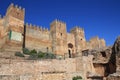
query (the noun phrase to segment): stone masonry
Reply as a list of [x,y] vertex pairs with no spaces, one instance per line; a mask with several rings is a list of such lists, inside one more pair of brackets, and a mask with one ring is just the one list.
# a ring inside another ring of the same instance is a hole
[[[109,79],[114,80],[115,76],[111,76],[109,75],[115,73],[120,73],[120,61],[119,57],[120,49],[120,42],[119,37],[113,47],[106,47],[105,40],[103,39],[99,39],[99,37],[94,37],[92,38],[88,41],[86,41],[84,29],[77,26],[73,27],[70,32],[67,32],[67,26],[65,22],[58,20],[54,20],[50,25],[50,30],[43,28],[43,27],[25,23],[24,19],[25,17],[25,9],[17,5],[11,4],[8,8],[4,17],[0,17],[0,80],[72,80],[73,77],[77,76],[81,76],[83,80],[111,80]],[[14,53],[20,51],[22,52],[23,47],[30,49],[35,49],[38,51],[48,52],[49,53],[53,53],[57,55],[64,56],[64,58],[48,59],[44,59],[30,60],[26,59],[26,54],[24,58],[22,58],[14,56]],[[115,80],[119,80],[118,79],[119,75]]]
[[[37,26],[30,24],[25,24],[24,21],[25,13],[25,9],[13,4],[11,4],[8,8],[6,12],[5,16],[0,18],[0,48],[4,48],[7,49],[12,50],[11,47],[19,47],[19,50],[21,50],[23,45],[23,35],[26,35],[25,40],[25,47],[31,49],[35,49],[46,52],[46,51],[56,53],[54,54],[61,55],[69,55],[69,57],[73,57],[77,53],[82,51],[83,50],[97,48],[105,47],[105,41],[104,39],[100,39],[97,37],[95,37],[91,39],[87,42],[85,38],[84,29],[80,28],[81,27],[76,26],[72,29],[71,30],[69,34],[67,31],[67,27],[66,23],[63,22],[58,20],[54,20],[50,25],[50,30],[46,29],[42,27]],[[26,28],[26,34],[24,34],[24,28]],[[25,25],[26,27],[23,26]]]

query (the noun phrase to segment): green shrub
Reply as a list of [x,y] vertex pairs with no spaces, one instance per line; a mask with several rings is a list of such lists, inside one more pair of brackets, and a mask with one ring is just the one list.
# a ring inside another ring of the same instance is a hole
[[57,57],[55,55],[51,53],[43,52],[39,51],[38,54],[38,58],[51,59],[55,59]]
[[56,55],[52,53],[44,52],[40,51],[38,52],[34,49],[30,51],[29,49],[25,48],[23,48],[23,53],[29,55],[29,58],[27,59],[40,59],[38,58],[43,59],[55,59],[56,57]]
[[82,80],[82,77],[80,76],[76,76],[75,78],[74,76],[72,80]]
[[30,51],[30,55],[35,54],[37,54],[37,51],[34,49]]
[[32,60],[36,60],[38,58],[37,54],[31,54],[28,59]]
[[30,55],[30,53],[29,49],[25,48],[23,48],[23,53],[29,55]]
[[24,57],[25,57],[24,54],[20,53],[22,52],[17,52],[16,51],[15,56]]
[[38,53],[38,58],[44,58],[45,57],[45,53],[44,53],[40,51]]
[[50,53],[46,53],[46,58],[49,59],[55,59],[56,57],[54,54]]
[[56,59],[56,55],[54,54],[53,53],[51,59]]

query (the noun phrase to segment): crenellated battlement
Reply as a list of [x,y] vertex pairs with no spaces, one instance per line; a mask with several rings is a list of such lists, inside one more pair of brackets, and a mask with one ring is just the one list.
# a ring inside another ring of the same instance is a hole
[[[50,32],[51,31],[47,31],[49,30],[41,26],[34,25],[30,23],[31,24],[26,23],[25,26],[26,24],[26,32],[27,38],[31,38],[30,39],[32,38],[34,41],[35,39],[34,44],[36,41],[37,40],[39,40],[42,41],[40,40],[45,41],[51,41],[49,40],[50,38],[50,34],[49,36]],[[38,42],[39,44],[39,41]]]
[[84,29],[78,26],[76,26],[72,29],[71,30],[70,32],[72,33],[75,32],[80,32],[84,33]]
[[99,40],[99,37],[97,36],[93,37],[90,39],[90,41]]
[[25,8],[20,7],[22,6],[15,5],[12,3],[11,3],[7,10],[11,9],[9,8],[14,8],[18,9],[22,11],[25,11]]
[[24,19],[25,12],[25,8],[20,7],[22,6],[15,5],[12,3],[11,3],[7,10],[6,15],[7,16],[11,16],[19,19],[23,21]]
[[56,19],[52,22],[51,23],[50,25],[52,25],[57,23],[66,25],[66,23],[60,20]]
[[43,33],[48,33],[49,32],[48,28],[43,27],[41,26],[30,24],[27,23],[25,24],[27,29],[31,29],[35,31],[39,31]]

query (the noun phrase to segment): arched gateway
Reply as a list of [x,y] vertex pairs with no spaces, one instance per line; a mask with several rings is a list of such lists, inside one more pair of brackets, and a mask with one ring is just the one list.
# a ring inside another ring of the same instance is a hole
[[68,43],[68,52],[69,58],[71,58],[73,53],[73,44],[72,43]]

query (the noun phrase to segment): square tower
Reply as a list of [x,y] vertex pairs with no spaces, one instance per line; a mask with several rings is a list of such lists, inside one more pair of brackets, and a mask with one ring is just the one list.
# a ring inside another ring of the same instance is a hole
[[22,8],[16,5],[12,4],[8,7],[5,18],[4,19],[4,27],[6,31],[7,34],[6,37],[7,35],[6,40],[6,45],[8,46],[21,47],[22,49],[23,41],[23,35],[22,37],[24,30],[24,21],[25,9]]
[[72,34],[74,34],[75,40],[76,53],[77,52],[79,52],[85,49],[86,49],[86,41],[84,33],[84,30],[82,28],[75,26],[77,27],[74,27],[71,31]]
[[65,55],[63,54],[67,53],[67,38],[66,25],[64,22],[57,20],[56,20],[52,22],[50,26],[50,32],[52,40],[52,51],[56,54],[61,55]]

